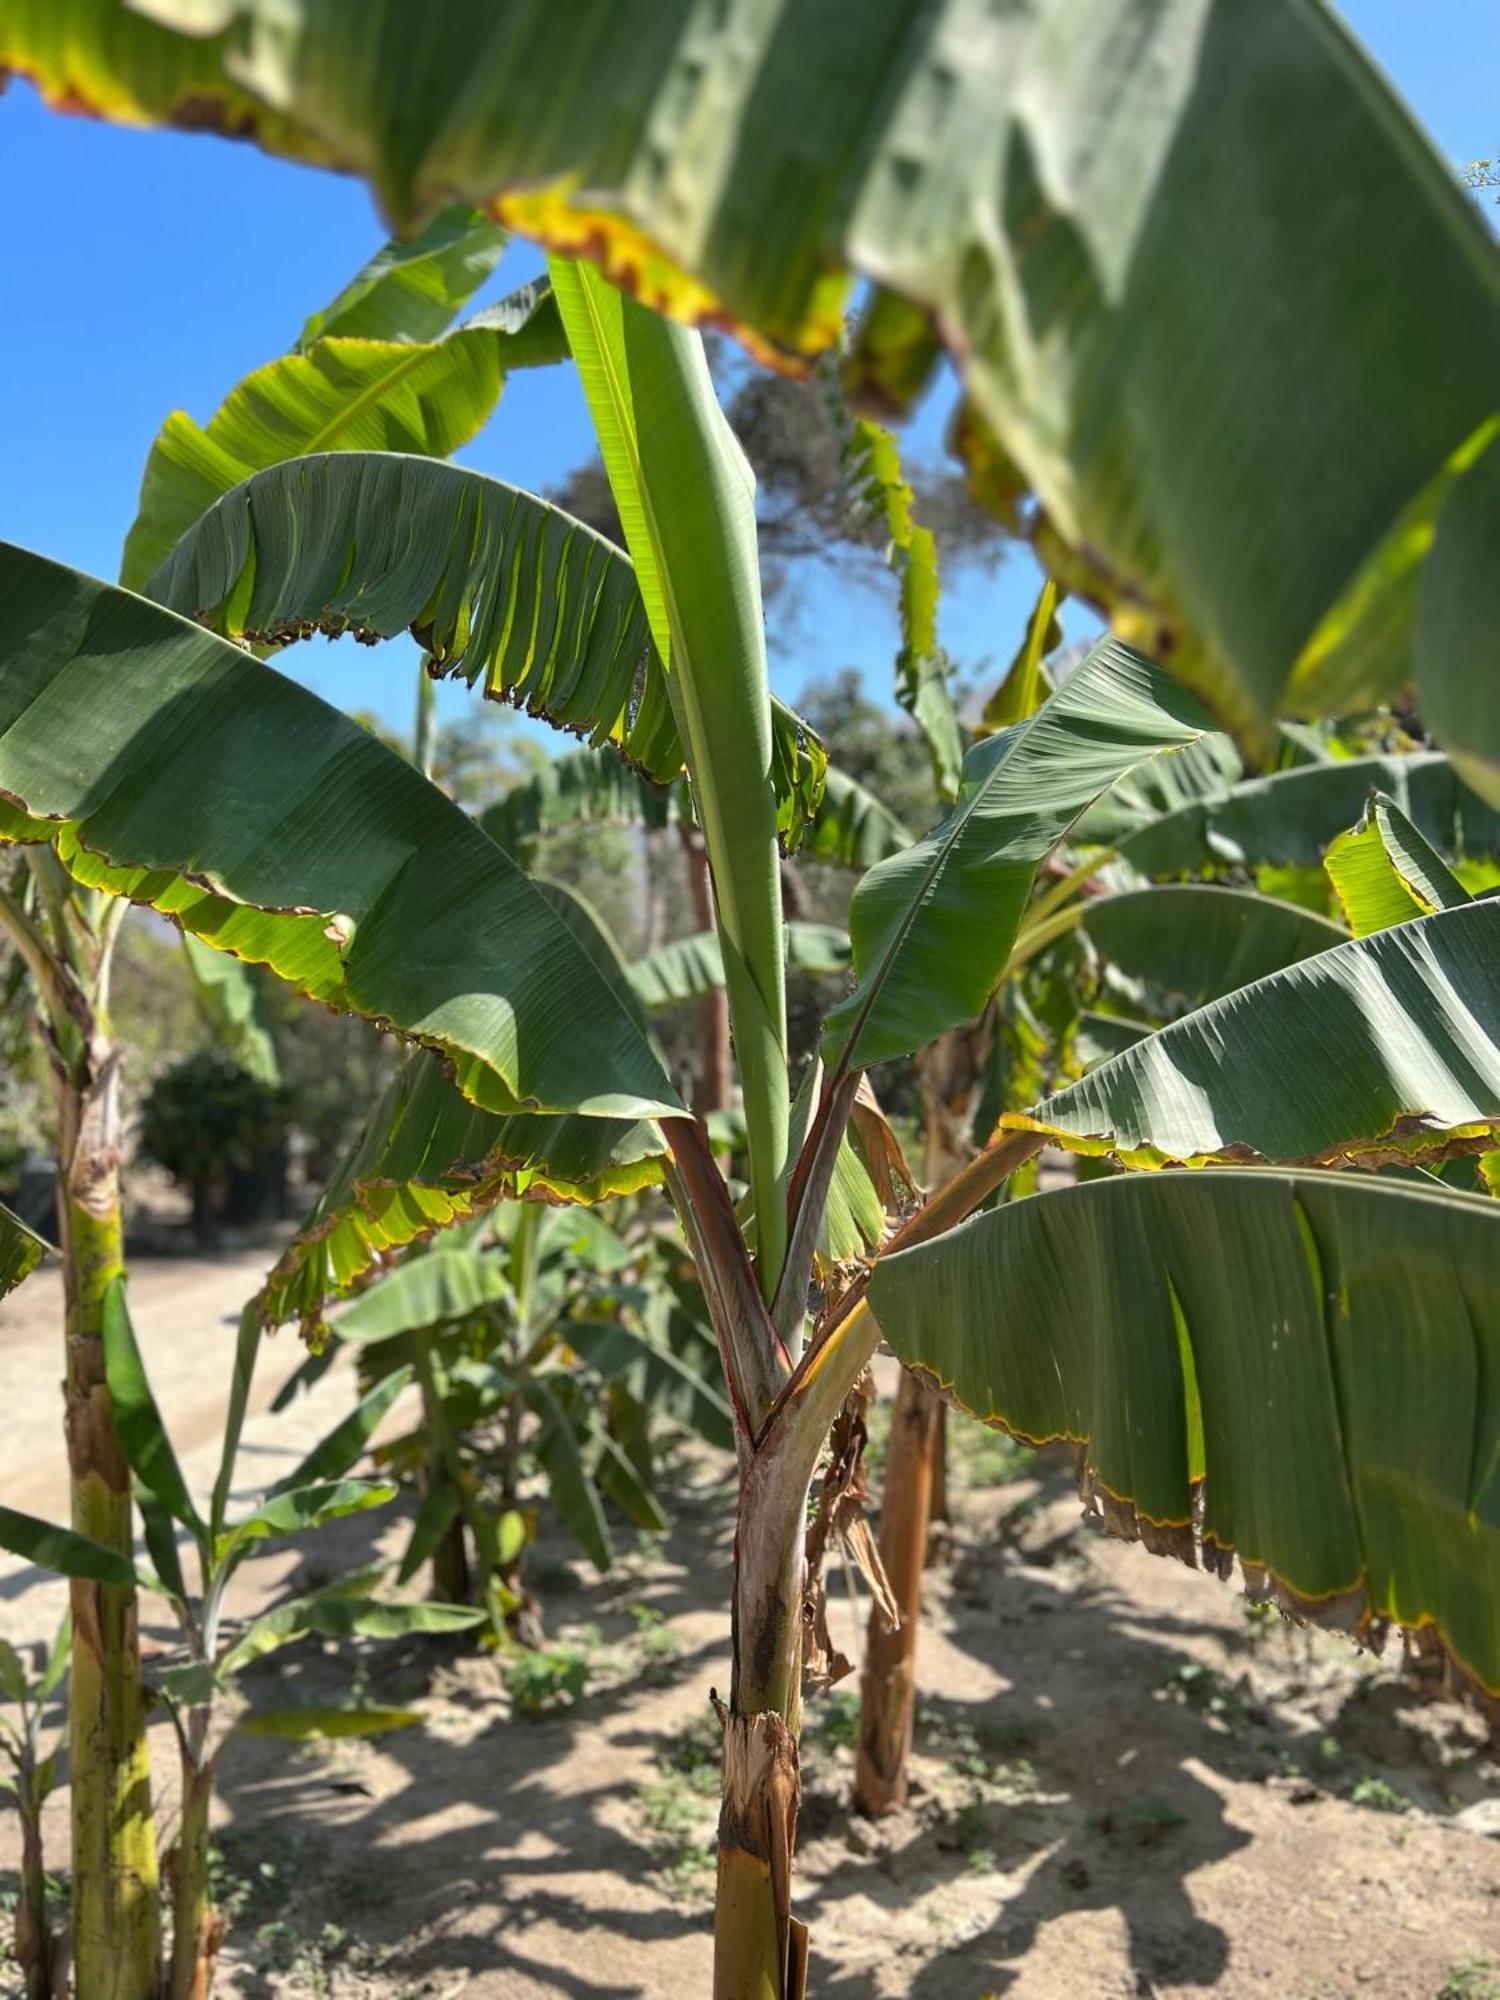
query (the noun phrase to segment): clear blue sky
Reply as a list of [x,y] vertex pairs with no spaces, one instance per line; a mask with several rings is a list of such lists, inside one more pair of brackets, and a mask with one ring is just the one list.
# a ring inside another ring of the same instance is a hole
[[[0,98],[0,184],[9,190],[0,330],[0,433],[4,456],[0,535],[112,577],[150,442],[166,413],[180,406],[204,422],[237,378],[288,347],[303,319],[378,247],[384,232],[360,183],[274,161],[250,147],[211,139],[126,131],[45,113],[27,87],[14,87]],[[1500,0],[1347,0],[1342,11],[1455,163],[1500,151]],[[465,461],[535,489],[553,482],[592,449],[587,417],[570,370],[554,369],[517,377]],[[887,693],[895,633],[889,593],[827,592],[773,671],[778,690],[791,697],[810,676],[852,664],[864,670],[872,694]],[[1010,657],[1036,587],[1029,559],[1018,555],[997,576],[959,584],[944,596],[942,638],[967,671]],[[413,653],[407,648],[356,649],[347,645],[285,654],[281,663],[341,705],[372,708],[403,728],[410,719]],[[505,259],[495,291],[531,275],[538,258],[519,245]],[[444,689],[444,713],[459,713],[466,696]]]

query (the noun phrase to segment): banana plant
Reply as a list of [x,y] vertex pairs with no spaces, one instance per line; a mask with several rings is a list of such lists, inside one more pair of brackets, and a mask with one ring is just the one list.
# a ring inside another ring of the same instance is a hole
[[44,1748],[47,1711],[56,1700],[68,1669],[72,1640],[71,1614],[66,1611],[51,1643],[41,1647],[33,1670],[9,1642],[0,1642],[0,1698],[15,1711],[14,1717],[0,1715],[0,1751],[10,1768],[0,1786],[12,1795],[21,1827],[22,1847],[14,1924],[13,1955],[22,1978],[26,2000],[59,2000],[68,1990],[61,1941],[52,1928],[42,1831],[42,1808],[66,1770],[64,1732],[61,1728]]
[[[1477,1683],[1500,1686],[1500,1521],[1494,1411],[1479,1394],[1500,1343],[1492,1286],[1500,1212],[1477,1195],[1331,1169],[1477,1149],[1500,1124],[1500,910],[1483,900],[1337,945],[1197,1009],[1003,1123],[982,1152],[857,1259],[819,1257],[834,1194],[869,1169],[847,1141],[864,1073],[974,1019],[1049,915],[1032,901],[1037,871],[1095,799],[1128,774],[1204,741],[1213,720],[1171,676],[1123,643],[1107,640],[1027,721],[968,750],[948,817],[862,877],[850,910],[852,990],[826,1017],[820,1067],[794,1104],[786,1077],[778,838],[816,810],[820,758],[771,703],[759,620],[749,479],[714,400],[697,339],[614,292],[588,267],[553,266],[554,293],[594,413],[632,564],[540,504],[430,463],[344,454],[258,473],[193,527],[152,581],[156,604],[13,550],[0,557],[0,833],[48,848],[87,885],[150,903],[211,944],[254,958],[327,1005],[381,1019],[426,1051],[261,1302],[265,1316],[316,1315],[380,1250],[502,1195],[576,1199],[660,1178],[676,1208],[713,1324],[735,1436],[738,1496],[714,1962],[720,2000],[804,1991],[808,1937],[792,1910],[810,1490],[827,1437],[881,1339],[990,1423],[1080,1443],[1086,1485],[1109,1526],[1206,1568],[1241,1560],[1256,1584],[1371,1637],[1387,1622],[1430,1628]],[[742,1213],[662,1065],[626,971],[583,906],[539,886],[405,762],[226,640],[322,625],[374,635],[417,628],[439,667],[503,690],[689,784],[708,855],[746,1113],[751,1186]],[[1144,1168],[1193,1162],[1196,1174],[1137,1172],[977,1213],[1049,1137]]]
[[[220,1461],[206,1506],[201,1506],[188,1486],[155,1400],[119,1278],[106,1296],[103,1319],[107,1380],[122,1449],[131,1471],[151,1568],[140,1581],[166,1600],[180,1634],[179,1658],[150,1676],[151,1696],[169,1715],[180,1753],[180,1818],[169,1868],[173,1913],[173,1942],[166,1988],[171,2000],[208,2000],[227,1927],[209,1894],[209,1821],[219,1760],[232,1729],[291,1737],[368,1734],[410,1726],[421,1719],[415,1711],[370,1706],[253,1708],[247,1715],[235,1684],[244,1667],[308,1633],[387,1637],[465,1629],[479,1616],[467,1606],[375,1596],[370,1592],[379,1568],[345,1576],[329,1587],[280,1599],[248,1620],[233,1620],[225,1604],[229,1587],[243,1564],[267,1545],[386,1503],[397,1494],[389,1480],[350,1477],[411,1373],[389,1375],[248,1510],[230,1515],[238,1450],[261,1335],[253,1310],[241,1315]],[[178,1543],[185,1535],[197,1564],[195,1585],[189,1582]]]
[[614,1560],[606,1503],[648,1534],[667,1528],[653,1417],[723,1449],[733,1445],[731,1416],[717,1383],[713,1341],[664,1267],[667,1248],[657,1231],[633,1227],[625,1237],[590,1209],[554,1209],[532,1204],[505,1204],[468,1226],[445,1232],[430,1253],[419,1245],[335,1319],[327,1355],[352,1347],[365,1391],[412,1372],[421,1392],[420,1420],[414,1428],[385,1442],[375,1456],[380,1470],[417,1485],[421,1499],[397,1578],[406,1584],[430,1561],[437,1594],[482,1606],[496,1642],[540,1643],[540,1609],[525,1581],[525,1557],[537,1533],[537,1505],[523,1494],[538,1481],[551,1507],[601,1574]]
[[[297,452],[375,445],[443,455],[473,434],[490,414],[509,368],[545,364],[566,351],[546,287],[529,287],[450,333],[450,321],[497,264],[507,235],[473,210],[447,209],[410,245],[387,245],[306,325],[293,352],[246,378],[203,429],[181,411],[170,415],[152,449],[122,563],[122,580],[136,586],[205,507],[249,472]],[[110,975],[124,903],[86,889],[44,847],[28,846],[25,893],[0,897],[0,929],[26,968],[39,1038],[47,1055],[57,1113],[59,1232],[65,1278],[68,1438],[74,1528],[128,1555],[131,1501],[103,1375],[103,1296],[123,1267],[118,1172],[122,1148],[121,1073],[128,1056],[114,1037],[109,1014]],[[151,2000],[159,1955],[155,1854],[132,1586],[114,1590],[74,1578],[76,1642],[69,1688],[72,1710],[73,1948],[78,1986],[112,2000]],[[254,994],[235,960],[189,941],[189,960],[207,1011],[259,1074],[269,1073],[275,1055],[254,1016]]]

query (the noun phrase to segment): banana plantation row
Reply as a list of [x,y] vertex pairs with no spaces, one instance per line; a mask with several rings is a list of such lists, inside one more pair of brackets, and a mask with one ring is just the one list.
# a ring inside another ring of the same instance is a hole
[[[25,0],[0,19],[0,62],[58,105],[132,123],[215,127],[366,178],[398,235],[202,426],[177,411],[156,437],[114,584],[13,546],[0,549],[0,923],[52,1077],[65,1328],[69,1526],[0,1509],[0,1544],[70,1578],[71,1618],[34,1667],[0,1651],[25,1858],[15,1946],[32,1994],[103,2000],[207,1996],[225,1931],[209,1890],[209,1810],[245,1667],[295,1640],[457,1632],[505,1652],[534,1642],[543,1615],[526,1574],[538,1491],[602,1570],[615,1520],[657,1532],[671,1507],[670,1440],[733,1454],[734,1565],[714,1932],[714,1993],[777,2000],[806,1991],[809,1941],[793,1899],[802,1707],[849,1666],[828,1638],[821,1568],[846,1551],[870,1595],[857,1794],[875,1812],[903,1796],[928,1511],[946,1404],[1026,1440],[1074,1446],[1085,1498],[1110,1530],[1373,1643],[1394,1625],[1456,1693],[1500,1694],[1500,714],[1494,668],[1500,480],[1500,263],[1482,221],[1329,13],[1300,3],[887,8],[859,28],[811,4],[695,27],[686,8],[598,5],[568,19],[329,0]],[[171,919],[226,1049],[265,1074],[267,982],[399,1037],[406,1053],[239,1323],[212,1490],[190,1487],[161,1418],[128,1311],[120,1211],[122,1045],[111,1026],[110,968],[132,904]],[[927,798],[910,827],[770,690],[753,479],[693,323],[711,320],[782,371],[813,369],[839,445],[828,492],[853,533],[883,548],[902,617],[893,693],[927,751]],[[937,638],[938,555],[890,431],[935,379],[947,347],[962,383],[949,438],[977,503],[1036,554],[1046,581],[999,685],[963,706]],[[517,369],[577,369],[623,547],[557,503],[455,463]],[[600,822],[682,851],[698,927],[627,961],[594,908],[539,870],[549,835]],[[245,1499],[236,1462],[263,1335],[295,1321],[309,1346],[290,1395],[353,1349],[360,1400],[289,1475]],[[436,778],[432,686],[449,681],[582,738],[476,818]],[[424,655],[415,742],[392,746],[279,670],[278,651],[316,634],[415,639]],[[396,1575],[363,1572],[232,1618],[230,1582],[268,1544],[409,1496]],[[39,1816],[58,1771],[44,1724],[66,1678],[72,1889],[65,1939],[53,1935]],[[904,1362],[878,1543],[861,1513],[867,1370],[882,1345]],[[181,1761],[166,1969],[145,1724],[165,1715]],[[466,313],[515,231],[548,247],[547,277]],[[248,1708],[261,1732],[380,1730],[406,1715]],[[140,1594],[170,1609],[176,1652],[142,1672]],[[1082,660],[1057,651],[1068,596],[1108,627]],[[47,1245],[8,1217],[2,1275],[20,1283]]]

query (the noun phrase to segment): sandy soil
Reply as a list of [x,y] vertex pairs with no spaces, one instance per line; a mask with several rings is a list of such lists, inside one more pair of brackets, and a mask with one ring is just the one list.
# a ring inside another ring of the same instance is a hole
[[[948,1563],[933,1572],[913,1805],[879,1827],[849,1817],[853,1697],[838,1690],[810,1710],[797,1904],[813,1933],[812,1992],[823,2000],[910,1994],[924,2000],[1045,2000],[1161,1994],[1316,2000],[1496,2000],[1500,1988],[1500,1773],[1473,1718],[1415,1701],[1389,1662],[1248,1614],[1232,1589],[1097,1537],[1081,1524],[1064,1467],[1020,1461],[973,1430],[959,1450],[959,1515]],[[706,1994],[714,1771],[708,1690],[727,1681],[728,1486],[723,1468],[685,1459],[674,1532],[599,1581],[559,1537],[544,1533],[534,1574],[554,1644],[587,1690],[558,1713],[518,1713],[514,1667],[449,1645],[371,1645],[354,1658],[307,1642],[255,1671],[248,1692],[258,1701],[365,1699],[421,1706],[426,1726],[372,1742],[291,1746],[243,1736],[226,1753],[220,1816],[221,1887],[236,1916],[220,1991],[239,2000],[672,1996]],[[132,1283],[136,1320],[190,1480],[209,1483],[235,1312],[261,1261],[144,1263]],[[63,1507],[55,1297],[43,1278],[0,1308],[11,1417],[0,1440],[0,1493],[9,1504],[57,1516]],[[287,1336],[267,1350],[241,1470],[246,1488],[276,1476],[347,1406],[348,1384],[336,1373],[278,1418],[265,1405],[299,1354]],[[258,1564],[243,1603],[369,1558],[375,1536],[368,1516]],[[13,1563],[0,1572],[0,1630],[19,1642],[49,1630],[60,1594]],[[172,1818],[172,1745],[156,1731],[165,1819]],[[52,1865],[64,1864],[65,1801],[50,1812]],[[853,1651],[851,1607],[834,1604],[835,1630]],[[0,1866],[14,1867],[14,1830],[5,1825]]]

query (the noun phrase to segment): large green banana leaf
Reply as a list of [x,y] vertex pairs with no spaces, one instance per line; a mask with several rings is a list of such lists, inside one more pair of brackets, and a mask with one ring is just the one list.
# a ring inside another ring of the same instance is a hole
[[[724,984],[724,962],[717,932],[701,932],[671,941],[633,962],[629,968],[631,982],[643,1005],[651,1012],[700,997]],[[788,923],[784,932],[787,971],[838,977],[847,972],[851,958],[848,935],[831,925],[794,921]]]
[[1215,731],[1169,760],[1155,763],[1128,775],[1092,806],[1079,822],[1075,838],[1084,843],[1116,844],[1149,823],[1209,800],[1218,800],[1243,777],[1243,761],[1231,738]]
[[1037,866],[1088,804],[1121,776],[1146,760],[1200,740],[1210,723],[1198,704],[1148,661],[1116,642],[1106,640],[1030,720],[977,744],[966,756],[958,802],[937,828],[911,848],[869,870],[851,901],[850,930],[858,985],[827,1017],[823,1054],[829,1069],[862,1067],[913,1051],[981,1011],[1009,958]]
[[445,211],[415,245],[388,245],[324,312],[309,320],[297,349],[253,371],[233,389],[204,429],[180,409],[168,417],[152,446],[144,473],[138,514],[127,538],[120,580],[140,590],[183,534],[217,499],[257,471],[290,458],[327,450],[380,449],[444,457],[478,433],[495,406],[508,372],[564,359],[568,349],[547,287],[532,285],[446,334],[447,322],[496,265],[506,233],[470,210]]
[[15,1288],[33,1271],[48,1251],[49,1245],[6,1207],[0,1203],[0,1297]]
[[313,998],[382,1023],[441,1052],[465,1094],[494,1111],[541,1110],[633,1119],[681,1108],[624,982],[601,962],[609,948],[583,912],[563,913],[447,798],[354,722],[271,669],[160,606],[8,545],[0,551],[0,838],[52,843],[78,880],[152,905],[216,947],[266,965]]
[[450,1083],[438,1058],[425,1051],[413,1051],[373,1110],[357,1143],[272,1271],[259,1298],[261,1317],[270,1326],[296,1316],[309,1331],[320,1327],[325,1301],[352,1288],[377,1257],[510,1198],[592,1202],[654,1184],[661,1176],[662,1141],[648,1124],[581,1116],[494,1115],[468,1102]]
[[1439,851],[1461,859],[1500,856],[1500,813],[1465,785],[1446,756],[1426,751],[1409,756],[1372,756],[1301,766],[1237,784],[1217,796],[1194,801],[1132,831],[1120,843],[1122,853],[1143,873],[1157,876],[1242,865],[1319,865],[1330,843],[1360,816],[1373,789],[1388,794]]
[[[777,802],[781,756],[774,739],[759,578],[753,473],[719,405],[700,338],[636,304],[586,265],[553,258],[550,273],[659,656],[707,850],[737,1063],[742,1081],[751,1179],[764,1222],[759,1277],[768,1300],[780,1275],[785,1221],[776,1193],[787,1162],[789,1096]],[[821,792],[824,757],[811,780]]]
[[984,0],[875,0],[857,21],[817,0],[736,0],[711,16],[681,0],[598,0],[549,12],[452,0],[145,0],[10,0],[0,27],[0,61],[61,104],[117,119],[229,130],[285,155],[359,171],[403,229],[461,197],[558,249],[592,256],[647,301],[680,315],[734,321],[760,344],[806,353],[836,341],[854,272],[930,313],[958,360],[973,402],[1073,550],[1084,551],[1126,637],[1171,657],[1232,724],[1268,721],[1290,699],[1310,713],[1365,705],[1416,676],[1420,706],[1494,774],[1489,656],[1473,654],[1495,537],[1493,480],[1465,478],[1500,404],[1500,257],[1482,219],[1330,9],[1316,0],[1045,0],[996,10]]
[[1282,968],[1345,942],[1348,934],[1337,925],[1300,906],[1246,891],[1201,884],[1168,884],[1094,898],[1083,905],[1080,927],[1101,955],[1124,974],[1194,1006],[1216,999]]
[[1297,1163],[1414,1161],[1487,1148],[1500,1124],[1500,902],[1481,900],[1338,945],[1215,1001],[1126,1050],[1026,1114],[1008,1114],[1002,1124],[1045,1132],[1081,1152],[1112,1152],[1134,1164],[1256,1158]]
[[1237,1554],[1252,1577],[1273,1579],[1298,1611],[1365,1631],[1383,1621],[1435,1629],[1460,1665],[1493,1694],[1500,1689],[1500,1213],[1484,1198],[1352,1174],[1212,1170],[1115,1178],[1003,1206],[926,1245],[877,1262],[868,1295],[891,1346],[983,1419],[1033,1440],[1069,1439],[1082,1446],[1084,1477],[1112,1529],[1223,1573]]
[[[377,640],[408,631],[428,650],[435,673],[481,685],[485,694],[613,747],[658,783],[678,776],[684,753],[632,564],[612,544],[547,501],[473,470],[398,453],[343,451],[272,465],[224,496],[188,530],[150,584],[150,595],[228,636],[278,644],[319,631]],[[783,804],[788,826],[798,826],[821,789],[823,752],[797,717],[777,707],[778,768],[790,778]]]

